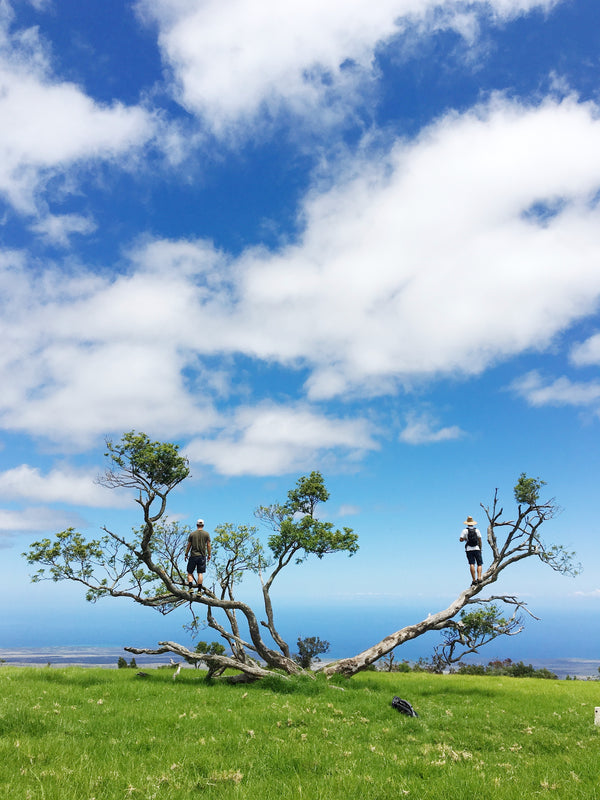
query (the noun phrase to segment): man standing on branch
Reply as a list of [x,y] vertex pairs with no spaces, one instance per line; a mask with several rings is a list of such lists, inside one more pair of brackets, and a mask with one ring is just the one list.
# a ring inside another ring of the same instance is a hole
[[477,522],[469,515],[464,523],[467,527],[461,532],[460,541],[466,541],[465,549],[472,579],[472,586],[481,582],[482,572],[482,539],[480,531],[476,528]]
[[190,534],[185,551],[185,557],[188,558],[187,567],[187,576],[188,588],[190,592],[193,590],[193,574],[196,570],[198,578],[198,591],[202,591],[203,579],[203,574],[206,570],[207,561],[211,559],[211,540],[209,532],[204,529],[204,521],[200,518],[197,522],[197,529]]

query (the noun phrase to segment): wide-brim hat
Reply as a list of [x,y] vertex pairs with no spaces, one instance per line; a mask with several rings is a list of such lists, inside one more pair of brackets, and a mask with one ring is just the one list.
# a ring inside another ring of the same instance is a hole
[[478,523],[470,516],[468,516],[466,521],[464,523],[465,525],[470,526],[474,526]]

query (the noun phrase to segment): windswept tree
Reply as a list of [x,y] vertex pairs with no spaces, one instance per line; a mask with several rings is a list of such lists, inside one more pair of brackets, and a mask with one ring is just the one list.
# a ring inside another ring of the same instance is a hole
[[[557,572],[567,575],[576,575],[580,568],[574,561],[575,554],[558,545],[546,544],[541,537],[541,527],[560,511],[554,500],[542,501],[539,494],[546,483],[538,478],[529,478],[523,472],[513,490],[517,506],[515,519],[504,519],[497,488],[491,506],[480,504],[488,519],[487,541],[492,551],[492,562],[479,583],[467,588],[446,608],[416,623],[402,628],[352,658],[344,659],[326,667],[324,671],[329,675],[340,673],[350,676],[367,667],[399,646],[430,631],[442,632],[442,644],[435,649],[434,660],[439,666],[454,663],[468,653],[477,652],[479,647],[502,635],[513,635],[522,629],[522,612],[530,613],[525,603],[516,596],[496,595],[481,597],[480,592],[495,583],[505,569],[525,559],[536,558]],[[508,609],[509,613],[503,612],[502,607]]]
[[[125,487],[133,490],[135,500],[142,509],[143,525],[128,537],[105,528],[102,538],[87,540],[72,528],[32,544],[26,556],[28,562],[38,568],[32,579],[73,580],[86,587],[88,600],[95,601],[107,596],[125,597],[166,614],[183,605],[189,604],[195,629],[204,624],[218,632],[231,648],[230,656],[217,652],[194,652],[175,642],[161,642],[158,649],[125,648],[134,653],[174,652],[192,663],[202,661],[208,665],[210,675],[216,676],[232,666],[240,671],[239,680],[253,680],[275,668],[291,675],[302,671],[277,628],[270,592],[275,580],[290,563],[300,564],[313,554],[319,558],[332,553],[354,554],[358,550],[357,535],[349,528],[337,529],[332,523],[319,520],[316,515],[317,507],[330,497],[319,471],[300,478],[284,503],[260,507],[255,515],[270,530],[265,547],[260,540],[255,527],[225,525],[217,526],[213,540],[213,561],[216,577],[212,590],[207,589],[200,595],[189,593],[182,568],[189,529],[166,520],[167,495],[189,474],[189,464],[176,445],[150,441],[145,434],[131,431],[118,442],[107,441],[108,469],[98,482],[110,488]],[[247,574],[255,574],[261,583],[265,619],[260,620],[254,609],[236,597],[237,586]]]
[[298,637],[297,644],[298,650],[295,656],[296,661],[305,669],[311,669],[312,663],[321,661],[320,655],[327,653],[330,647],[330,643],[326,640],[322,640],[318,637],[312,636],[310,637]]
[[[197,653],[173,641],[159,642],[158,649],[126,647],[132,654],[173,652],[191,663],[205,662],[210,676],[217,677],[230,667],[238,670],[233,680],[249,681],[262,677],[274,669],[293,675],[303,670],[278,629],[271,596],[272,585],[290,564],[300,564],[311,556],[322,557],[336,553],[354,554],[358,548],[358,537],[352,530],[321,521],[317,515],[318,507],[330,497],[319,471],[300,478],[283,503],[259,507],[254,514],[268,533],[264,544],[256,526],[217,525],[213,540],[214,583],[201,594],[190,594],[184,574],[184,551],[190,529],[168,521],[166,515],[168,495],[189,475],[189,464],[175,444],[150,441],[144,433],[128,432],[117,442],[107,441],[108,468],[98,482],[109,488],[129,488],[141,510],[143,524],[127,536],[104,527],[102,537],[88,540],[72,528],[32,544],[25,557],[37,569],[31,580],[72,580],[83,585],[91,603],[105,597],[124,597],[167,614],[184,605],[191,611],[193,631],[207,626],[219,634],[229,647],[229,655],[214,647]],[[540,537],[540,527],[558,511],[553,501],[542,502],[539,495],[544,482],[522,474],[514,490],[518,510],[514,520],[503,520],[496,490],[491,508],[483,506],[489,522],[487,537],[494,558],[481,583],[464,590],[448,608],[395,632],[358,655],[324,667],[324,673],[350,675],[368,667],[404,642],[433,630],[444,633],[437,657],[449,663],[500,635],[516,633],[520,626],[519,614],[526,605],[516,597],[502,596],[479,597],[481,590],[495,582],[504,569],[525,558],[535,557],[562,573],[574,572],[572,555],[559,546],[546,546]],[[243,579],[254,575],[262,589],[262,611],[257,611],[237,597]],[[511,608],[511,615],[504,615],[501,606]]]

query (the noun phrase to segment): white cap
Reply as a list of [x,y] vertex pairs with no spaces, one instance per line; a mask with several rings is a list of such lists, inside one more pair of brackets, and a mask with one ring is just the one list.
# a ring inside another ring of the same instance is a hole
[[204,525],[204,520],[200,519],[197,520],[197,525],[202,526]]

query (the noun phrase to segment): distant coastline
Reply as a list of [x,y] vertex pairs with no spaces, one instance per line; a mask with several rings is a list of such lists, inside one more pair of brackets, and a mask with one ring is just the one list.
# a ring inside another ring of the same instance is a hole
[[35,647],[13,648],[0,648],[0,659],[5,665],[20,666],[45,666],[49,665],[53,667],[72,666],[116,668],[119,658],[123,656],[129,663],[133,657],[139,666],[158,666],[170,663],[170,654],[154,655],[135,655],[128,652],[122,647],[75,646]]
[[[137,665],[150,667],[168,664],[172,658],[176,661],[181,660],[168,653],[160,655],[134,655],[126,651],[123,647],[73,646],[56,646],[54,647],[44,647],[0,648],[0,663],[13,666],[41,666],[62,667],[71,666],[116,668],[119,658],[123,656],[129,663],[133,657]],[[583,679],[600,677],[599,668],[600,660],[576,658],[538,659],[524,659],[524,663],[533,665],[536,669],[544,667],[557,675],[559,679],[564,679],[568,676]],[[490,659],[470,657],[469,663],[486,663]]]

